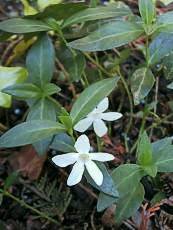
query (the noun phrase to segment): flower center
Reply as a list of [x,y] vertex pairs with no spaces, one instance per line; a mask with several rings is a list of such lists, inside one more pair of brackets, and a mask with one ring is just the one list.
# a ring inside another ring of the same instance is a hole
[[81,158],[79,159],[85,162],[88,161],[90,157],[89,158],[89,154],[80,154],[79,158]]
[[92,114],[92,118],[95,119],[101,119],[101,118],[100,114],[101,116],[100,112],[95,112]]

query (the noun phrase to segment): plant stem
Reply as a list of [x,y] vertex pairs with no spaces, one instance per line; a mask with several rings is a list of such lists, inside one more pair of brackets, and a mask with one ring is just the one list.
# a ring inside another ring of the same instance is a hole
[[98,152],[101,152],[102,147],[101,144],[101,140],[96,134],[97,144]]
[[41,212],[33,207],[26,203],[22,200],[21,200],[13,195],[7,191],[5,191],[1,189],[0,188],[0,192],[4,194],[2,195],[4,195],[12,199],[18,203],[22,206],[28,209],[29,209],[40,216],[41,217],[48,220],[53,223],[55,224],[59,224],[57,221],[50,217],[46,214],[42,212]]
[[89,83],[86,75],[84,71],[83,73],[83,77],[85,82],[86,87],[89,86]]

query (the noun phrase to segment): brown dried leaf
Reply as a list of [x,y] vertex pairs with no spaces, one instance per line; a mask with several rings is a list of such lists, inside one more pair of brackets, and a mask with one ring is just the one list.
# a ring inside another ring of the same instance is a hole
[[21,172],[23,176],[27,177],[31,180],[35,180],[38,179],[41,173],[44,163],[46,159],[46,156],[38,156],[35,150],[32,145],[29,145],[22,148],[21,148],[20,152],[18,152],[14,153],[12,157],[9,160],[10,163],[13,169],[13,170],[17,170]]

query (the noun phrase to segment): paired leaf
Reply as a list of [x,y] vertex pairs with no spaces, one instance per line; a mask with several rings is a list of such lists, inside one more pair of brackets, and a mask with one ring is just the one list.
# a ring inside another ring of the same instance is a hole
[[61,91],[60,87],[59,87],[56,85],[52,83],[49,83],[45,85],[44,86],[42,90],[44,91],[42,92],[44,96],[48,96],[59,93]]
[[76,40],[68,44],[72,48],[84,51],[101,51],[114,48],[115,47],[119,47],[128,43],[138,38],[143,32],[143,28],[138,24],[134,22],[122,21],[113,21],[101,26],[100,27],[99,29],[89,34],[88,36],[81,39]]
[[34,120],[32,121],[28,121],[20,124],[14,127],[8,131],[3,135],[0,138],[0,147],[14,147],[21,146],[34,143],[38,141],[42,140],[55,134],[65,131],[64,126],[57,122],[52,121],[48,120]]
[[29,19],[16,18],[12,19],[9,19],[2,22],[0,22],[0,30],[5,31],[11,33],[20,33],[18,34],[29,33],[34,32],[47,31],[51,30],[51,27],[47,24],[43,22],[44,21]]
[[11,96],[1,92],[3,89],[17,83],[24,82],[22,81],[26,80],[28,74],[26,70],[26,69],[19,67],[0,67],[0,106],[2,106],[6,108],[9,108],[11,104]]
[[61,0],[37,0],[37,4],[40,10],[43,10],[50,5],[53,5],[58,4],[62,2]]
[[172,34],[168,33],[161,33],[154,39],[150,45],[149,49],[150,51],[150,55],[149,64],[152,65],[159,63],[161,60],[173,50],[173,38]]
[[139,8],[140,14],[144,23],[147,25],[151,25],[155,18],[156,14],[156,10],[155,5],[153,0],[140,0],[138,1],[139,5]]
[[53,75],[55,63],[55,57],[54,48],[52,43],[50,39],[47,35],[43,35],[43,36],[39,38],[29,51],[26,61],[27,68],[29,72],[29,76],[30,82],[31,82],[42,88],[43,88],[45,84],[49,83]]
[[111,93],[111,92],[116,86],[119,79],[117,76],[116,78],[106,79],[100,81],[91,85],[84,90],[80,95],[74,104],[71,111],[70,115],[72,119],[73,124],[77,123],[77,122],[83,118],[97,106],[99,102]]
[[144,99],[148,94],[152,88],[154,84],[155,80],[154,76],[150,69],[146,68],[147,67],[143,67],[141,68],[136,70],[133,74],[131,78],[131,89],[133,96],[134,100],[134,104],[137,105],[141,102],[140,101]]
[[62,26],[63,28],[73,24],[82,23],[88,21],[90,21],[102,19],[119,17],[132,15],[132,13],[128,6],[119,2],[114,3],[110,4],[109,5],[105,7],[103,6],[98,6],[94,8],[89,8],[72,15],[71,17],[67,18],[64,22]]

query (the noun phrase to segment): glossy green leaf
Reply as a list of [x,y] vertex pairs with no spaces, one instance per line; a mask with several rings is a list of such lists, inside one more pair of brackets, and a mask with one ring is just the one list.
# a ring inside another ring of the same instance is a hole
[[117,199],[118,196],[119,198],[119,196],[116,186],[113,181],[112,178],[108,172],[105,165],[103,163],[97,162],[96,163],[98,167],[99,167],[103,174],[103,182],[101,186],[98,186],[93,180],[87,171],[85,172],[85,176],[87,180],[87,182],[91,184],[94,187],[105,194],[109,195],[110,196],[115,198],[113,199]]
[[[47,98],[43,98],[39,100],[30,108],[30,111],[27,118],[27,121],[38,120],[45,120],[56,121],[57,117],[57,113],[55,104],[48,99]],[[34,143],[34,146],[38,154],[41,155],[45,154],[52,140],[53,135],[50,136],[50,137],[40,141],[36,143]]]
[[128,6],[119,2],[117,2],[115,3],[110,4],[107,6],[98,6],[94,8],[89,8],[79,12],[73,15],[65,20],[62,26],[63,28],[73,24],[80,23],[88,21],[96,20],[100,19],[113,18],[117,17],[126,16],[132,15],[132,13]]
[[150,0],[140,0],[138,1],[140,14],[144,23],[147,25],[151,25],[154,20],[154,19],[156,15],[156,10],[155,6],[154,1]]
[[150,51],[150,55],[149,64],[152,65],[153,65],[160,62],[161,60],[173,50],[173,38],[172,34],[168,33],[161,33],[154,39],[150,45],[149,49]]
[[168,11],[170,12],[167,12],[158,16],[157,20],[158,26],[158,31],[161,32],[166,32],[173,33],[173,11]]
[[143,28],[138,24],[134,22],[122,21],[112,21],[114,22],[110,22],[103,25],[97,30],[89,34],[88,36],[81,39],[76,40],[68,44],[72,48],[84,51],[101,51],[110,49],[124,45],[138,38],[143,32]]
[[135,186],[130,190],[127,190],[130,192],[126,196],[119,199],[117,204],[116,206],[115,217],[115,221],[118,225],[119,224],[125,219],[126,219],[135,214],[135,213],[142,203],[142,202],[144,199],[144,195],[145,193],[143,185],[140,182],[139,184]]
[[11,104],[11,96],[1,92],[2,90],[3,89],[12,85],[15,84],[22,82],[26,80],[28,74],[26,70],[26,69],[19,67],[2,67],[1,65],[0,70],[0,106],[7,108],[9,108]]
[[48,120],[34,120],[32,121],[28,121],[20,124],[14,127],[8,131],[3,135],[0,138],[0,147],[15,147],[35,143],[38,141],[42,140],[55,134],[60,133],[65,131],[64,126],[57,122],[52,121]]
[[18,34],[29,33],[34,32],[47,31],[51,30],[51,27],[47,24],[42,21],[30,19],[14,18],[15,19],[10,19],[0,22],[0,30],[12,33],[20,33]]
[[91,85],[84,90],[80,95],[74,104],[71,111],[70,115],[74,124],[76,123],[83,118],[97,106],[100,101],[110,94],[113,89],[117,86],[117,83],[119,79],[117,76],[116,78],[106,79],[99,81]]
[[31,82],[42,88],[43,88],[45,84],[49,83],[53,75],[55,63],[55,57],[54,48],[52,43],[50,39],[47,35],[44,35],[37,40],[37,41],[32,47],[29,51],[26,61],[27,68],[29,72],[29,76],[30,82]]
[[[139,184],[139,182],[146,173],[144,171],[141,167],[135,164],[126,164],[120,166],[114,170],[113,171],[111,175],[119,193],[120,198],[125,196],[129,194],[129,190],[130,192],[135,186]],[[100,211],[104,210],[104,209],[109,207],[114,203],[116,203],[117,199],[114,198],[103,193],[100,193],[97,205],[97,210]]]
[[39,13],[36,15],[28,17],[31,18],[35,18],[40,19],[53,18],[56,20],[63,20],[70,17],[72,15],[78,12],[87,8],[88,8],[86,4],[81,2],[82,3],[73,3],[67,2],[69,3],[62,3],[50,5],[43,10],[44,11]]
[[54,138],[50,146],[50,148],[61,152],[68,153],[72,152],[76,152],[75,147],[74,149],[74,144],[75,144],[71,137],[65,133],[59,133],[61,134],[57,134]]
[[1,91],[3,92],[13,96],[17,97],[21,99],[36,98],[40,97],[41,95],[41,90],[35,85],[31,83],[22,83],[18,84],[12,85],[8,87],[7,87]]
[[153,143],[152,145],[153,149],[153,160],[155,163],[158,169],[158,172],[173,172],[173,147],[172,143],[171,138],[166,138],[164,139],[163,139]]
[[86,63],[84,55],[80,52],[79,51],[75,52],[75,56],[67,47],[61,47],[63,48],[59,49],[57,55],[59,59],[64,66],[69,75],[69,80],[73,82],[75,81],[79,81],[86,65]]
[[147,67],[143,67],[141,68],[136,70],[133,74],[131,78],[131,89],[133,96],[135,106],[136,105],[138,105],[141,101],[142,100],[148,95],[152,88],[154,84],[155,80],[154,76],[150,69],[145,68]]

